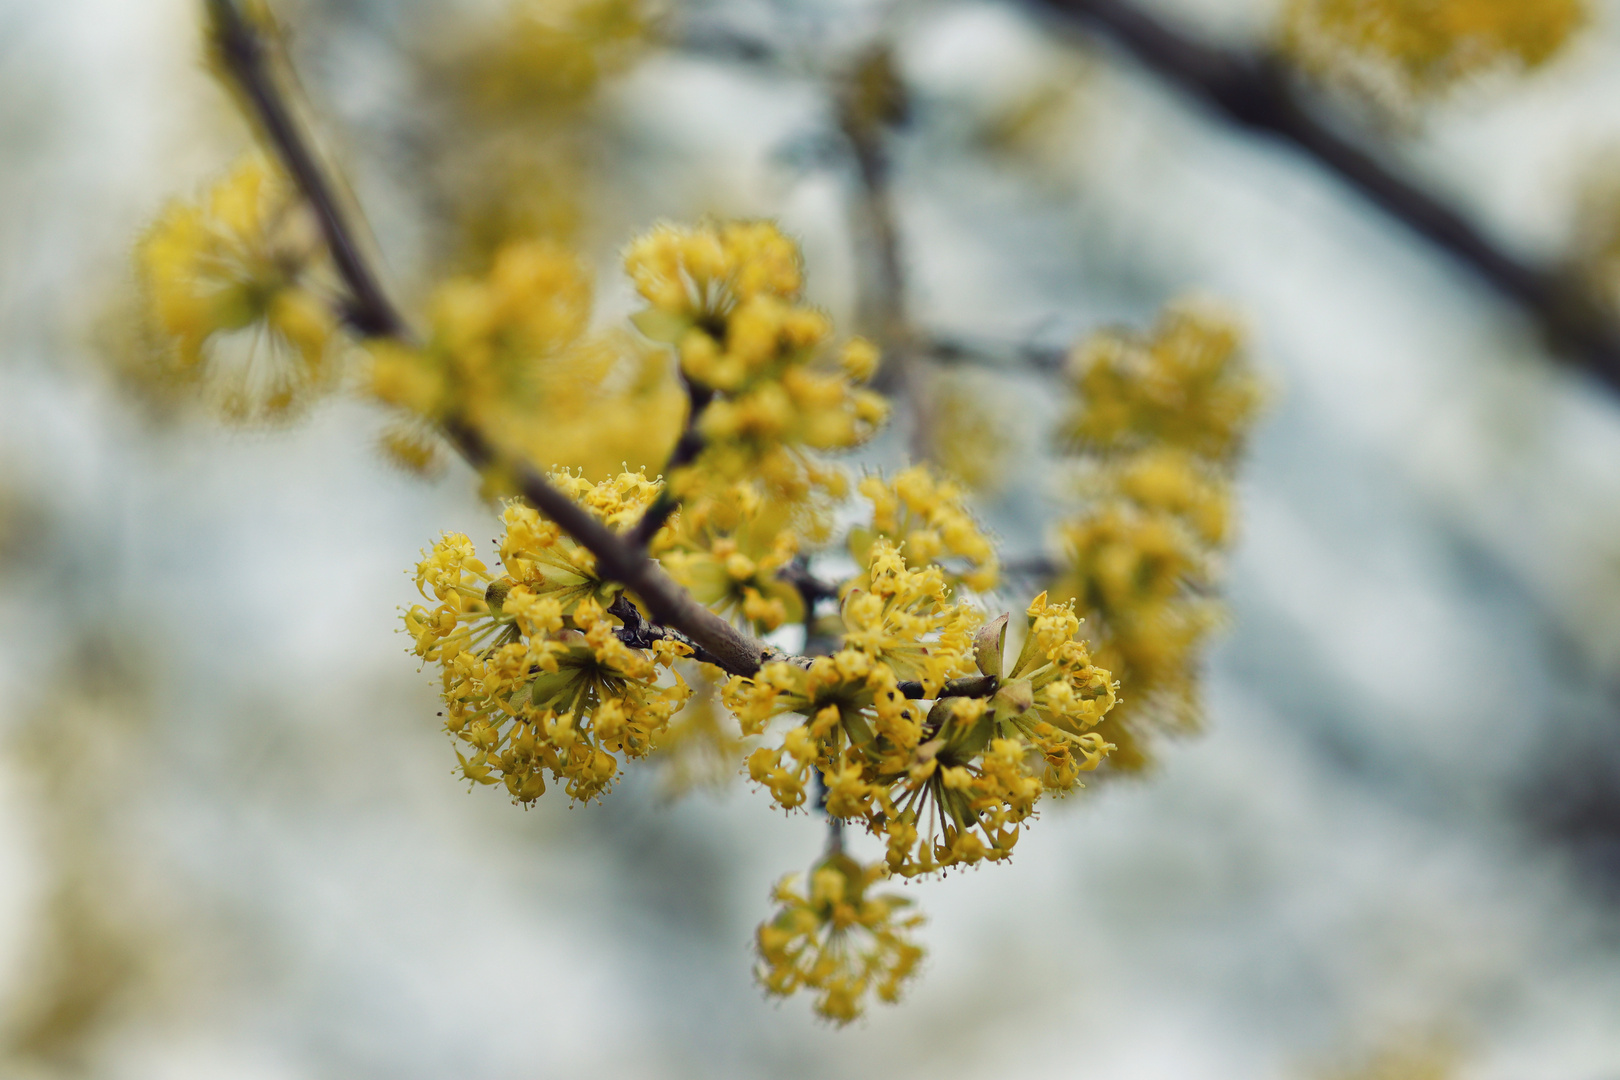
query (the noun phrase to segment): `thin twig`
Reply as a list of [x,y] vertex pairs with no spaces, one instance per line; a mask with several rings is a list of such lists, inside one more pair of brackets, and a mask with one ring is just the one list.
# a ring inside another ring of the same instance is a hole
[[792,586],[798,591],[807,611],[812,610],[819,601],[839,598],[840,588],[837,584],[824,581],[814,576],[804,558],[800,555],[777,571],[776,578]]
[[675,472],[696,460],[705,445],[698,427],[701,416],[713,397],[713,391],[683,377],[688,396],[688,410],[683,430],[671,452],[663,471],[664,486],[637,522],[625,535],[627,542],[639,550],[645,550],[659,530],[679,506],[681,500],[673,492]]
[[409,326],[388,298],[366,259],[354,231],[350,227],[333,186],[293,115],[271,72],[265,40],[231,0],[208,0],[214,43],[225,66],[245,96],[255,118],[314,211],[334,263],[349,290],[345,315],[355,330],[365,335],[409,339]]
[[1523,306],[1540,324],[1551,346],[1583,363],[1612,386],[1620,389],[1620,329],[1570,270],[1560,266],[1539,266],[1507,253],[1458,210],[1396,173],[1312,115],[1293,84],[1284,60],[1267,52],[1248,53],[1218,48],[1194,40],[1124,0],[1038,0],[1050,9],[1071,17],[1122,45],[1152,72],[1198,98],[1234,124],[1284,139],[1344,180],[1382,210],[1470,268],[1499,293]]
[[1022,343],[976,341],[961,337],[935,336],[923,340],[918,347],[918,355],[942,366],[960,366],[1002,369],[1021,367],[1045,373],[1062,372],[1067,359],[1067,350],[1059,347]]
[[[982,698],[992,697],[999,688],[999,681],[996,677],[988,675],[962,677],[950,680],[945,683],[937,697],[944,698],[949,697]],[[922,683],[917,681],[909,680],[898,682],[897,688],[903,696],[909,699],[921,699],[928,696]]]
[[[441,422],[445,433],[469,464],[481,472],[497,467],[512,477],[524,498],[595,555],[601,578],[621,583],[644,603],[653,620],[680,631],[717,666],[734,675],[753,676],[764,661],[782,654],[741,631],[691,597],[652,560],[553,485],[531,465],[497,452],[479,429],[454,414]],[[414,339],[406,322],[387,297],[363,255],[333,186],[296,121],[267,63],[265,42],[231,0],[209,0],[216,45],[226,68],[245,97],[270,144],[315,211],[335,265],[349,291],[347,315],[358,332],[410,342]]]

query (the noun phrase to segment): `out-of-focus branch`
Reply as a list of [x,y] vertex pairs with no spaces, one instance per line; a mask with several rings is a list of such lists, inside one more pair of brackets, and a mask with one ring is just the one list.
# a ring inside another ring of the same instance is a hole
[[1068,351],[1059,347],[1018,343],[976,341],[961,337],[934,336],[919,343],[918,352],[937,365],[990,368],[1022,368],[1045,373],[1058,373],[1064,369]]
[[[644,546],[634,546],[545,479],[533,466],[498,452],[473,424],[452,415],[441,422],[446,436],[475,470],[502,469],[530,503],[596,556],[599,575],[623,585],[643,602],[654,620],[681,632],[712,663],[735,675],[753,676],[765,661],[782,654],[739,630],[693,598],[645,554]],[[247,101],[266,138],[315,211],[337,269],[348,289],[347,314],[357,332],[411,342],[410,327],[387,297],[366,260],[331,181],[294,118],[268,64],[265,41],[232,0],[208,0],[214,41],[225,69]]]
[[1582,363],[1610,385],[1620,390],[1620,330],[1573,271],[1560,266],[1539,266],[1505,252],[1462,213],[1395,172],[1316,118],[1301,98],[1283,60],[1269,53],[1226,50],[1197,41],[1124,0],[1037,0],[1045,8],[1071,18],[1123,46],[1149,70],[1207,104],[1218,114],[1241,127],[1270,134],[1295,146],[1421,236],[1471,268],[1495,290],[1524,307],[1537,320],[1553,347]]
[[821,600],[838,600],[840,590],[838,585],[821,580],[813,575],[804,557],[800,556],[782,567],[776,574],[776,578],[796,588],[808,612]]
[[[859,291],[857,322],[876,339],[886,356],[875,385],[889,393],[910,398],[913,410],[922,408],[912,367],[913,355],[912,329],[906,308],[906,285],[901,244],[892,198],[888,138],[891,128],[905,120],[909,106],[889,48],[880,44],[860,55],[843,77],[836,101],[839,127],[850,150],[856,174],[855,211],[857,234],[864,237],[867,278]],[[925,426],[918,417],[919,430]]]
[[271,71],[266,40],[231,0],[207,0],[212,42],[220,61],[245,99],[252,116],[313,209],[334,263],[349,292],[344,314],[352,326],[363,335],[408,339],[409,326],[387,296],[365,257],[355,232],[350,226],[334,187],[297,122]]

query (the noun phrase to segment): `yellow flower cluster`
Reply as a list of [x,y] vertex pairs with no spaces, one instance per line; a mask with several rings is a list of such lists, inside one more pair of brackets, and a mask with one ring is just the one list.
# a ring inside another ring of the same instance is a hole
[[671,576],[705,605],[760,632],[772,632],[785,623],[801,620],[804,606],[796,589],[776,576],[798,554],[799,534],[753,484],[744,483],[718,484],[689,498],[653,539],[649,549]]
[[136,263],[154,354],[136,373],[158,383],[175,380],[194,383],[225,417],[243,421],[282,418],[306,403],[331,382],[336,321],[332,313],[324,248],[313,222],[294,188],[255,154],[243,160],[199,201],[174,201],[139,242]]
[[1069,372],[1078,403],[1064,424],[1066,437],[1084,448],[1115,452],[1169,444],[1211,460],[1228,460],[1236,451],[1261,402],[1260,384],[1237,359],[1242,337],[1240,328],[1222,312],[1207,304],[1185,302],[1169,309],[1149,338],[1105,331],[1084,342],[1069,358]]
[[757,977],[771,995],[786,997],[804,988],[817,994],[816,1012],[842,1026],[862,1016],[865,996],[874,991],[883,1002],[897,1002],[904,983],[913,976],[925,950],[909,941],[909,932],[921,924],[922,916],[903,914],[911,901],[895,894],[871,895],[871,887],[886,875],[881,865],[864,866],[836,851],[811,870],[808,892],[797,889],[792,875],[778,883],[772,896],[779,906],[774,916],[759,926],[756,935],[758,956]]
[[580,467],[592,476],[604,476],[620,461],[661,461],[676,438],[683,397],[658,356],[621,336],[587,334],[592,308],[591,282],[575,255],[560,246],[546,241],[517,241],[502,247],[485,277],[452,279],[436,291],[429,306],[430,333],[425,347],[416,350],[388,340],[371,341],[371,391],[384,402],[435,420],[454,415],[477,427],[497,444],[544,467]]
[[[457,750],[462,776],[478,784],[502,783],[515,802],[529,803],[544,793],[546,774],[563,781],[571,798],[585,801],[606,791],[617,775],[621,758],[644,758],[691,692],[678,674],[662,675],[688,648],[673,641],[656,641],[651,649],[630,648],[618,636],[619,626],[602,601],[618,599],[618,588],[594,576],[594,558],[526,505],[509,504],[500,551],[506,575],[494,577],[464,534],[446,534],[417,566],[416,585],[437,606],[414,605],[403,617],[417,656],[441,666],[447,730],[469,751]],[[551,478],[612,527],[638,519],[657,487],[639,474],[625,474],[594,485],[563,472]]]
[[[803,667],[785,662],[768,665],[754,680],[732,678],[725,699],[748,734],[761,734],[772,717],[795,713],[805,721],[784,732],[779,744],[759,747],[748,759],[749,774],[787,810],[804,804],[811,779],[822,779],[829,816],[858,822],[887,841],[889,869],[907,876],[1008,856],[1024,821],[1045,789],[1066,790],[1110,750],[1106,741],[1091,730],[1112,708],[1116,696],[1109,673],[1092,665],[1071,607],[1047,606],[1044,595],[1030,609],[1031,629],[1017,661],[1003,679],[1001,654],[1006,623],[995,623],[991,642],[973,640],[978,613],[950,601],[950,590],[938,566],[910,569],[892,544],[882,539],[872,545],[867,588],[848,590],[841,609],[845,629],[840,650]],[[952,695],[951,679],[985,676],[994,697]]]
[[946,558],[960,560],[959,567],[946,571],[949,580],[981,593],[997,586],[998,562],[994,548],[966,507],[964,492],[955,484],[936,475],[924,464],[906,469],[887,482],[879,476],[868,476],[859,483],[857,490],[874,504],[871,525],[850,530],[849,553],[863,565],[875,540],[881,538],[903,545],[908,560],[915,563],[937,563]]
[[1010,402],[1015,401],[997,373],[945,368],[932,372],[915,390],[927,419],[926,430],[916,433],[924,442],[922,455],[970,491],[988,493],[999,489],[1008,476],[1009,457],[1016,447],[1009,431],[1013,425]]
[[855,773],[829,798],[829,811],[842,818],[867,813],[874,793],[862,785],[863,762],[891,755],[901,762],[920,741],[925,710],[902,693],[899,683],[915,679],[931,697],[951,678],[972,671],[971,635],[979,615],[968,607],[950,603],[948,585],[937,566],[912,571],[891,543],[882,540],[872,546],[867,588],[846,591],[841,610],[844,633],[839,651],[801,665],[785,661],[767,664],[754,679],[732,678],[725,691],[725,702],[737,716],[745,734],[760,734],[775,715],[801,713],[808,722],[787,732],[780,746],[758,748],[748,759],[749,775],[768,788],[779,804],[788,809],[804,804],[812,768],[832,769],[837,764],[855,765]]
[[1470,76],[1508,67],[1535,68],[1547,62],[1590,17],[1583,0],[1290,0],[1284,16],[1284,44],[1303,66],[1317,74],[1348,83],[1380,97],[1410,100],[1436,96]]
[[605,77],[623,70],[647,44],[649,25],[647,5],[640,0],[515,0],[499,19],[452,43],[448,57],[437,65],[442,76],[478,111],[489,115],[553,113],[579,107]]
[[[830,363],[825,348],[832,329],[826,315],[801,303],[802,275],[799,248],[769,222],[734,222],[683,229],[662,225],[634,242],[626,253],[626,268],[649,307],[633,320],[648,338],[675,347],[683,376],[705,395],[712,395],[696,424],[706,446],[693,475],[707,473],[728,482],[756,478],[771,498],[796,504],[814,489],[838,488],[839,478],[812,462],[806,451],[846,449],[865,441],[887,417],[887,405],[879,395],[859,387],[876,371],[877,352],[868,341],[852,339]],[[684,496],[693,479],[670,478]]]
[[1050,605],[1044,593],[1028,608],[1028,631],[1011,669],[1003,673],[1006,615],[979,632],[975,650],[978,669],[998,682],[992,698],[942,697],[930,711],[922,740],[900,771],[880,772],[879,813],[868,822],[872,830],[886,836],[888,868],[905,877],[1010,857],[1022,826],[1045,791],[1062,794],[1078,786],[1078,773],[1094,770],[1114,748],[1094,729],[1116,704],[1116,688],[1109,672],[1093,665],[1071,605]]
[[1124,698],[1099,730],[1117,748],[1108,760],[1115,769],[1139,769],[1148,762],[1147,736],[1153,727],[1190,730],[1199,720],[1197,667],[1202,643],[1218,620],[1218,608],[1207,596],[1214,586],[1215,556],[1230,538],[1230,467],[1259,406],[1262,391],[1239,352],[1240,333],[1230,320],[1207,308],[1183,307],[1171,312],[1147,342],[1108,334],[1076,351],[1071,369],[1078,402],[1068,432],[1092,457],[1085,510],[1059,527],[1067,558],[1050,591],[1074,598],[1098,635],[1097,660],[1121,680]]

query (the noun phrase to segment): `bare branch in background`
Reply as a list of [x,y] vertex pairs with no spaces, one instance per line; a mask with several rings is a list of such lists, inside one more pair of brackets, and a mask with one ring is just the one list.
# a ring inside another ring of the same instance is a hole
[[1571,269],[1561,266],[1540,266],[1509,254],[1457,209],[1397,173],[1315,117],[1298,91],[1285,61],[1272,53],[1225,50],[1195,40],[1124,0],[1040,0],[1041,6],[1123,46],[1151,72],[1197,98],[1231,123],[1287,141],[1363,194],[1369,201],[1468,267],[1499,293],[1522,306],[1539,323],[1550,345],[1587,368],[1611,386],[1620,390],[1620,329]]

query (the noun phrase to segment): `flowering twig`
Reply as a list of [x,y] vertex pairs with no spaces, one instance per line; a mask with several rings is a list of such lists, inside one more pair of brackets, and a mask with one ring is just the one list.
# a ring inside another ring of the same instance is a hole
[[[475,470],[501,469],[512,478],[523,497],[595,555],[601,577],[622,584],[645,604],[653,619],[678,631],[709,660],[732,675],[753,676],[765,660],[777,657],[779,652],[741,631],[697,601],[662,570],[640,547],[612,530],[552,484],[531,465],[498,452],[475,426],[452,414],[441,422],[444,434]],[[407,323],[386,295],[364,256],[332,183],[298,125],[268,65],[265,42],[232,0],[208,0],[214,41],[223,65],[245,98],[271,146],[314,210],[336,267],[349,292],[344,312],[358,333],[411,343],[413,336]]]
[[1559,266],[1539,266],[1506,253],[1460,212],[1395,172],[1313,116],[1290,80],[1287,63],[1269,52],[1240,52],[1199,43],[1124,0],[1042,0],[1047,7],[1104,34],[1132,53],[1148,70],[1208,104],[1214,111],[1237,125],[1282,138],[1337,175],[1388,214],[1474,270],[1493,289],[1524,307],[1540,324],[1552,346],[1575,357],[1612,386],[1620,389],[1620,330],[1570,270]]

